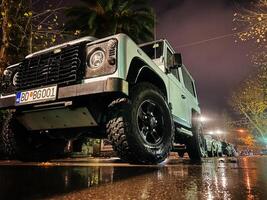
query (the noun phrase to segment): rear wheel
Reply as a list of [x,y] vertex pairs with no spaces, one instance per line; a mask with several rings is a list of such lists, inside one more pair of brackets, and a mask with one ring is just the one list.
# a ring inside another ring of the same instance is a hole
[[192,128],[193,135],[189,140],[187,143],[187,147],[189,156],[191,160],[196,161],[201,161],[202,156],[203,157],[206,157],[207,153],[206,149],[205,140],[203,134],[202,127],[201,123],[197,121],[196,117],[193,117]]
[[151,84],[147,83],[142,83],[135,86],[131,91],[130,99],[118,99],[112,102],[109,107],[109,114],[107,126],[107,133],[115,151],[117,152],[118,156],[127,161],[147,164],[152,163],[159,163],[165,160],[169,153],[172,145],[174,133],[173,124],[168,106],[163,96],[157,88]]
[[9,110],[4,118],[3,125],[0,137],[2,143],[4,154],[9,158],[14,158],[26,161],[43,161],[58,155],[64,153],[64,148],[67,142],[63,140],[52,140],[45,136],[41,136],[37,133],[30,132],[16,120],[16,113]]

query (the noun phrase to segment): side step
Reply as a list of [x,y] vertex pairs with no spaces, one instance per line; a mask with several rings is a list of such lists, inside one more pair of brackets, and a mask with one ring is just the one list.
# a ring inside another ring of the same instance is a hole
[[181,127],[182,128],[176,127],[176,131],[183,134],[190,136],[194,136],[193,135],[192,131],[190,131],[186,129]]

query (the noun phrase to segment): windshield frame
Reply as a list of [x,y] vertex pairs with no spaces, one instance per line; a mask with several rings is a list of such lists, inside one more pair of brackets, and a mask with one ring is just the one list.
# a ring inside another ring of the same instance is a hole
[[[145,54],[153,60],[158,59],[164,56],[164,50],[165,46],[164,44],[164,40],[159,40],[151,42],[150,42],[139,45],[139,46]],[[148,48],[147,50],[143,47],[147,47],[151,45],[152,47],[151,46],[150,50],[153,51],[154,48],[154,52],[155,53],[151,52],[150,53]],[[158,43],[159,45],[159,47],[153,48],[154,45]],[[157,52],[157,48],[162,48],[158,51],[160,52]]]

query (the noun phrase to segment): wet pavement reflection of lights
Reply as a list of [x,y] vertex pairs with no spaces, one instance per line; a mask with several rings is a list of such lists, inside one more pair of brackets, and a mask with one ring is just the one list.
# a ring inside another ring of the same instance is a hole
[[246,185],[247,193],[248,193],[247,198],[247,199],[251,200],[249,199],[254,199],[253,195],[251,193],[251,183],[249,173],[248,162],[247,158],[245,158],[243,159],[244,165],[244,171],[245,175],[244,177]]
[[267,195],[267,172],[266,168],[267,164],[267,157],[245,158],[241,157],[237,160],[234,158],[214,158],[204,159],[203,164],[196,164],[192,163],[187,159],[181,159],[176,158],[171,158],[161,165],[132,165],[124,163],[117,159],[88,159],[80,160],[70,159],[55,161],[43,164],[37,163],[24,163],[12,161],[0,161],[0,199],[89,199],[176,199],[238,199],[266,199]]

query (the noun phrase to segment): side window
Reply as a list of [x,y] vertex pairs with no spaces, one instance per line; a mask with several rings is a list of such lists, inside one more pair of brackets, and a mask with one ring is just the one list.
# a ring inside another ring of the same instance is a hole
[[194,82],[193,81],[185,69],[182,67],[182,72],[185,86],[188,91],[194,96],[196,96],[194,85]]
[[168,67],[173,65],[173,60],[171,59],[173,59],[172,55],[173,55],[171,51],[167,48],[167,63],[166,63]]
[[[173,65],[173,55],[171,51],[167,48],[167,63],[166,63],[168,67]],[[180,81],[179,74],[178,70],[176,69],[172,69],[170,70],[173,75]]]

